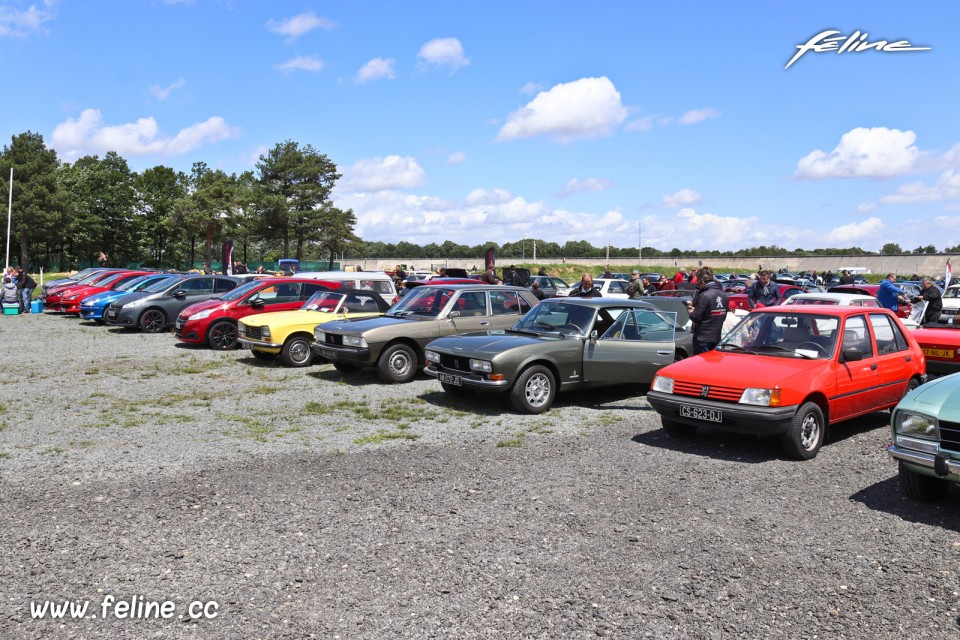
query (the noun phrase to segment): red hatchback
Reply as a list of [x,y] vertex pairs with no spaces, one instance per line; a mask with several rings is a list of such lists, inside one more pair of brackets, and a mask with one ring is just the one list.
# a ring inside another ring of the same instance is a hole
[[211,348],[219,350],[234,349],[237,345],[237,320],[253,314],[300,309],[306,300],[318,291],[340,289],[341,282],[302,278],[274,277],[249,282],[219,297],[195,303],[187,307],[179,314],[174,325],[175,337],[186,343],[201,344],[205,343]]
[[127,271],[118,269],[99,272],[91,275],[82,281],[73,282],[55,287],[48,290],[43,300],[45,309],[59,311],[59,306],[64,296],[70,295],[75,290],[89,286],[96,286],[113,277],[120,273],[124,273]]
[[50,309],[70,314],[79,314],[81,301],[85,298],[107,291],[115,290],[118,286],[145,275],[152,275],[158,272],[140,271],[124,271],[111,274],[98,282],[85,285],[78,285],[63,291],[59,294],[59,302],[55,305],[51,304]]
[[670,437],[690,437],[701,427],[740,433],[779,436],[787,456],[806,460],[815,456],[823,443],[826,426],[895,406],[904,395],[925,381],[925,356],[917,342],[888,309],[812,305],[780,306],[754,310],[722,340],[715,350],[669,365],[659,371],[646,398],[661,417],[662,428]]
[[[750,311],[750,308],[746,292],[728,295],[729,306],[729,310],[743,310]],[[791,296],[797,294],[804,293],[804,289],[793,284],[771,283],[779,288],[781,299],[785,300]]]
[[[851,284],[849,285],[837,285],[829,288],[827,292],[834,293],[846,293],[862,295],[869,295],[876,298],[880,288],[880,284]],[[898,310],[894,313],[901,318],[909,318],[913,306],[907,303],[898,304]]]
[[960,372],[960,324],[946,323],[928,323],[911,332],[925,354],[928,374],[945,375]]

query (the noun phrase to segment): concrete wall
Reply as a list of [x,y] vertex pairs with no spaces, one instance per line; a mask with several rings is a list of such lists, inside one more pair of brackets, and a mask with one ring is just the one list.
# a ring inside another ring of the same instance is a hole
[[[756,271],[759,265],[772,270],[783,268],[793,271],[836,271],[845,267],[863,267],[875,274],[895,273],[908,276],[914,273],[939,277],[943,275],[947,259],[950,258],[955,274],[960,268],[960,254],[901,254],[903,255],[783,257],[720,258],[689,256],[681,258],[644,258],[640,264],[645,267],[694,267],[706,265],[750,273]],[[426,259],[393,258],[359,259],[347,257],[342,264],[346,266],[360,265],[364,270],[391,270],[398,264],[412,265],[419,269],[429,269],[444,266],[483,270],[483,259],[446,259],[440,258]],[[540,264],[560,264],[564,258],[539,258],[534,262],[528,257],[524,261],[518,257],[497,257],[498,269],[514,263],[528,266]],[[635,258],[609,260],[611,270],[620,271],[637,267],[639,261]],[[607,262],[602,258],[568,258],[565,262],[602,268]]]

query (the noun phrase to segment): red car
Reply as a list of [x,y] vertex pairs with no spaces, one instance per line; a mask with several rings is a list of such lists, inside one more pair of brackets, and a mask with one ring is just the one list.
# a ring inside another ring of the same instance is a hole
[[87,286],[99,284],[119,273],[123,273],[127,270],[119,270],[113,270],[98,272],[80,281],[62,285],[51,288],[47,291],[43,301],[45,309],[50,310],[59,310],[59,306],[63,296],[70,294],[72,290]]
[[946,323],[929,323],[911,332],[926,356],[926,366],[928,374],[945,375],[960,372],[960,324]]
[[701,427],[747,434],[779,436],[786,455],[805,460],[816,456],[823,442],[827,426],[895,406],[902,397],[925,381],[925,356],[917,342],[889,310],[878,308],[809,305],[797,307],[773,306],[753,311],[711,351],[672,364],[659,371],[646,398],[661,417],[662,427],[669,437],[690,437]]
[[[829,288],[827,292],[834,293],[848,293],[873,296],[876,299],[880,286],[879,284],[854,284],[850,285],[837,285]],[[898,305],[898,309],[895,313],[899,318],[908,318],[912,310],[912,306],[908,303],[902,303]]]
[[70,314],[79,314],[81,301],[87,297],[107,291],[114,290],[119,286],[141,276],[154,274],[157,272],[139,271],[124,271],[114,273],[98,282],[85,285],[79,285],[65,290],[58,294],[59,302],[55,305],[51,303],[50,309]]
[[237,320],[253,314],[299,309],[314,293],[324,290],[340,289],[342,282],[290,277],[272,277],[248,282],[216,298],[205,300],[188,306],[179,314],[174,325],[175,337],[183,342],[195,344],[206,344],[211,348],[219,350],[234,349],[237,345]]
[[[750,308],[746,292],[728,296],[729,304],[729,310],[750,310]],[[792,284],[774,283],[770,283],[779,288],[781,299],[784,300],[795,294],[804,293],[804,289]]]

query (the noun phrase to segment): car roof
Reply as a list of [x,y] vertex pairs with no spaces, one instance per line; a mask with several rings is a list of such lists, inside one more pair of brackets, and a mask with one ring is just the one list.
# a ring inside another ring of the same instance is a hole
[[896,317],[891,310],[880,307],[869,307],[834,305],[804,305],[784,307],[783,305],[752,309],[751,313],[775,313],[798,314],[810,314],[844,316],[854,315],[866,313],[885,313],[892,317]]
[[607,306],[633,306],[642,308],[661,309],[652,303],[642,300],[623,298],[595,297],[591,298],[582,298],[574,296],[572,297],[566,297],[552,298],[541,301],[540,304],[574,304],[580,306],[600,307]]
[[429,281],[423,285],[417,287],[418,289],[440,288],[458,290],[492,290],[515,291],[529,292],[528,288],[506,285],[494,285],[482,283],[476,284],[461,283],[459,284],[453,283],[449,284],[437,283],[433,281]]
[[813,293],[807,293],[795,294],[790,297],[792,299],[799,299],[803,300],[818,299],[835,300],[841,302],[848,302],[863,300],[875,301],[877,299],[873,296],[853,293],[837,292],[823,292],[821,293],[815,292]]

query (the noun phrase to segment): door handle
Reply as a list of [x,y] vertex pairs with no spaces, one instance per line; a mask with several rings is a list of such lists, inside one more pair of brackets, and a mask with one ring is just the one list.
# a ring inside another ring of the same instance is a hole
[[912,356],[906,356],[905,360],[907,361],[905,362],[911,362],[912,360]]
[[663,356],[671,355],[673,352],[669,350],[657,350],[656,354]]
[[878,366],[877,364],[872,364],[871,366],[870,364],[870,369],[873,371],[877,370]]
[[489,321],[488,321],[485,320],[480,322],[480,325],[489,325]]

